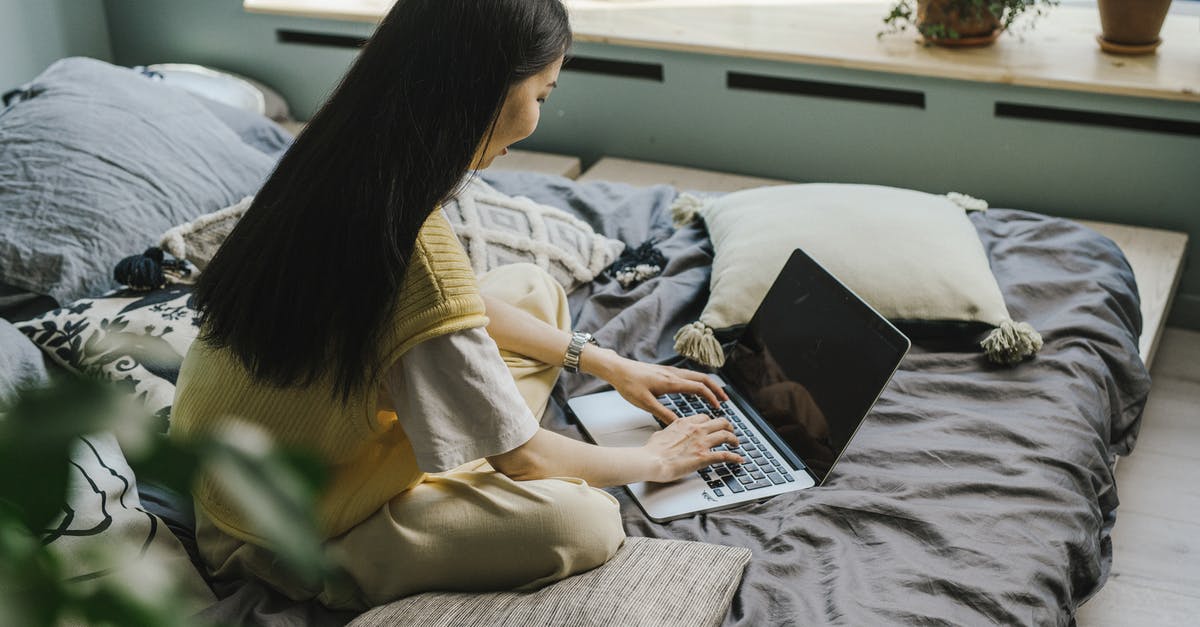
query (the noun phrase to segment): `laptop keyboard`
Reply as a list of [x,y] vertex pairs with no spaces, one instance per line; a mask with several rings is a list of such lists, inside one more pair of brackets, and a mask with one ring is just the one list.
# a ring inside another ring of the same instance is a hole
[[658,397],[659,402],[680,417],[698,414],[707,414],[715,418],[726,418],[731,422],[739,442],[737,448],[723,444],[711,450],[718,451],[728,450],[740,455],[746,460],[744,464],[726,463],[714,464],[697,472],[717,496],[723,496],[727,493],[736,494],[796,481],[786,464],[747,427],[747,422],[728,401],[722,403],[720,409],[714,408],[698,395],[682,394],[671,394]]

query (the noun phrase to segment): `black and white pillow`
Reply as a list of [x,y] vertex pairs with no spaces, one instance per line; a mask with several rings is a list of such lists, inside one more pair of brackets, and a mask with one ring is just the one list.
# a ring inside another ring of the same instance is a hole
[[135,476],[128,464],[116,439],[110,432],[80,437],[71,453],[68,481],[62,515],[42,532],[41,543],[58,558],[63,575],[71,585],[94,586],[103,578],[119,578],[125,585],[156,586],[162,593],[176,595],[188,605],[179,611],[189,614],[200,610],[216,600],[181,544],[160,518],[142,508]]
[[17,327],[57,363],[74,372],[114,382],[136,395],[158,419],[160,431],[166,432],[178,374],[184,355],[199,333],[199,319],[192,303],[192,287],[175,285],[149,292],[119,291],[95,299],[82,299],[33,319],[17,323]]

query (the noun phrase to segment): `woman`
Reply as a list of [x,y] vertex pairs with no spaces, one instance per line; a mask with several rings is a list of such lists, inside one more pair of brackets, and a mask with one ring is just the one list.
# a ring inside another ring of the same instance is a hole
[[616,499],[592,486],[674,480],[715,462],[741,462],[740,456],[710,448],[735,441],[729,423],[699,415],[676,421],[639,448],[613,449],[592,446],[542,430],[537,424],[564,360],[611,383],[626,398],[670,424],[675,419],[654,397],[671,392],[699,393],[715,405],[725,394],[698,373],[627,360],[568,331],[570,320],[562,287],[533,265],[506,266],[477,280],[439,207],[472,169],[482,169],[535,129],[541,104],[554,87],[571,38],[566,11],[559,0],[399,0],[332,95],[284,156],[247,213],[201,276],[195,295],[205,323],[179,374],[172,437],[186,438],[221,428],[234,416],[259,426],[284,445],[312,449],[331,469],[331,478],[315,514],[330,550],[354,581],[350,589],[310,588],[277,569],[266,544],[213,477],[203,477],[194,490],[200,551],[214,574],[255,575],[296,599],[317,598],[331,607],[362,608],[421,591],[533,588],[602,564],[624,540]]

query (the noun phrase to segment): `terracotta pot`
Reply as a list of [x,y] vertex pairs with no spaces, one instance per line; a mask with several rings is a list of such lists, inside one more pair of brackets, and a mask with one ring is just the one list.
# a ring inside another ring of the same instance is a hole
[[[984,7],[978,14],[972,9],[960,10],[952,0],[917,0],[917,28],[927,40],[938,45],[955,46],[986,45],[992,43],[1000,35],[1000,20]],[[953,30],[958,33],[959,39],[931,36],[926,32],[929,26],[944,25],[947,31]]]
[[1159,41],[1159,33],[1172,0],[1098,0],[1103,41],[1124,46],[1155,46]]

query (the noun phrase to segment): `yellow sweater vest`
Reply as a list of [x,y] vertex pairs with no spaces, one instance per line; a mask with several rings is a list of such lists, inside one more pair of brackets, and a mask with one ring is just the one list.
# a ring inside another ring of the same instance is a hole
[[[170,431],[170,437],[184,439],[220,430],[237,420],[263,428],[279,445],[312,451],[329,467],[331,479],[318,501],[316,519],[325,538],[336,536],[365,519],[390,499],[421,481],[424,475],[416,465],[412,448],[394,413],[375,411],[380,382],[371,382],[345,402],[332,389],[331,376],[311,386],[279,387],[256,380],[229,349],[215,349],[198,340],[188,351],[179,373]],[[482,298],[465,252],[442,213],[436,210],[421,228],[405,279],[400,302],[381,349],[385,364],[390,364],[418,343],[442,335],[487,324]],[[197,505],[224,533],[261,546],[265,540],[254,531],[245,512],[240,510],[212,477],[202,475],[192,490]]]

